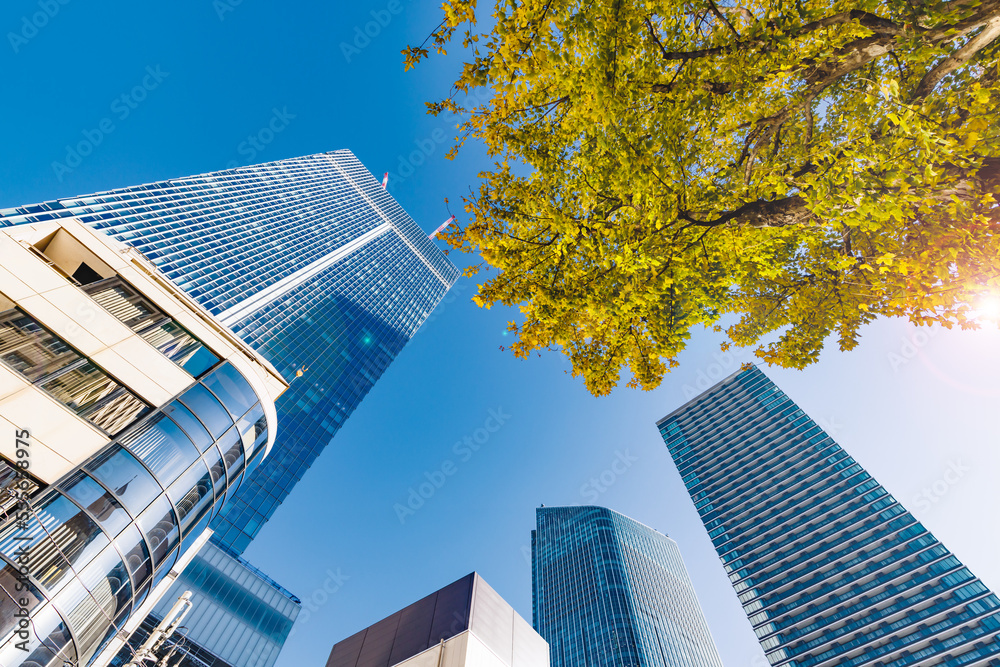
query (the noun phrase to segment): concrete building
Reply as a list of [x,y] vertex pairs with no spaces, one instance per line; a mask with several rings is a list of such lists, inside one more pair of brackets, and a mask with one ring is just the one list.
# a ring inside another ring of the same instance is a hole
[[476,573],[472,573],[340,642],[333,647],[325,667],[549,667],[549,645]]
[[0,664],[6,667],[21,665],[84,666],[100,662],[118,650],[209,537],[208,524],[272,450],[277,423],[274,401],[288,386],[276,369],[155,269],[140,253],[69,218],[0,229],[0,476],[6,513],[0,516]]

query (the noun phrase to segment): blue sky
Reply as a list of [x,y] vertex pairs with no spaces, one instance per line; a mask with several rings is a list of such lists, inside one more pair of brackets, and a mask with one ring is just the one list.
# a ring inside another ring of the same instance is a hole
[[[756,641],[655,428],[654,421],[687,400],[692,391],[734,371],[749,354],[723,355],[716,334],[697,333],[678,370],[653,393],[621,389],[606,399],[591,398],[557,355],[519,361],[500,351],[509,312],[480,310],[469,302],[475,283],[465,278],[411,342],[249,549],[248,558],[306,601],[305,611],[278,664],[283,667],[323,664],[333,643],[475,569],[530,621],[530,565],[525,555],[537,505],[601,503],[665,532],[678,540],[726,667],[762,666]],[[328,3],[203,0],[163,3],[8,0],[0,10],[0,70],[5,94],[0,152],[0,208],[225,168],[228,164],[266,161],[348,147],[376,174],[397,172],[389,189],[428,232],[448,217],[444,197],[456,203],[489,164],[480,148],[470,144],[453,162],[444,159],[452,123],[425,115],[423,102],[445,96],[459,62],[437,57],[404,74],[399,50],[422,39],[440,19],[434,2],[366,0]],[[1000,590],[998,399],[1000,395],[1000,333],[917,330],[897,320],[866,328],[860,349],[845,355],[831,349],[807,371],[764,370],[994,590]],[[443,467],[453,471],[415,513],[401,517],[396,510],[420,484],[440,481]],[[475,452],[458,442],[477,437],[496,413],[504,422]],[[66,149],[86,139],[97,146],[78,161]],[[47,4],[50,15],[36,31],[24,27]],[[617,458],[631,463],[622,474],[610,472]],[[368,43],[355,37],[376,19]]]

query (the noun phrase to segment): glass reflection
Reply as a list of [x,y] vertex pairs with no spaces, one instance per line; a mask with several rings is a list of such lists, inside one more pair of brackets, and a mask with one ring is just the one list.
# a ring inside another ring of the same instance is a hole
[[117,496],[120,501],[135,515],[145,509],[154,498],[163,491],[145,468],[137,461],[133,455],[116,444],[86,467],[88,470]]
[[215,437],[219,437],[229,428],[233,425],[233,420],[217,399],[202,385],[198,384],[194,386],[179,397],[180,401],[194,413]]
[[185,432],[192,442],[203,452],[213,443],[213,439],[202,424],[185,406],[176,400],[163,408],[163,412],[176,422]]
[[131,518],[122,506],[114,499],[112,495],[82,471],[78,471],[66,482],[62,486],[65,493],[92,514],[110,536],[115,536],[131,522]]
[[258,397],[244,377],[231,364],[226,363],[202,380],[222,402],[232,415],[237,418],[243,415],[254,405],[258,402]]
[[173,511],[166,497],[160,497],[139,517],[138,523],[142,531],[146,536],[149,542],[154,566],[158,566],[163,560],[168,551],[178,542],[178,530]]
[[159,412],[119,441],[145,463],[147,467],[164,487],[169,486],[200,454],[183,431],[166,415]]

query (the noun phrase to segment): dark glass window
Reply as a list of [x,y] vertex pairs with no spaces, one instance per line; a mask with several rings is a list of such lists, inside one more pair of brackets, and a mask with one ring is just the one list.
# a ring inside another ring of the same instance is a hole
[[120,501],[129,509],[133,516],[143,511],[162,490],[150,474],[135,458],[130,452],[117,445],[105,452],[87,466],[88,470],[117,496]]
[[193,412],[216,438],[220,436],[233,425],[233,420],[215,397],[204,387],[199,384],[192,387],[179,397],[180,401]]
[[204,452],[215,441],[202,424],[184,405],[176,401],[174,401],[163,408],[163,412],[176,422],[183,430],[200,451]]
[[166,497],[160,497],[138,518],[138,524],[146,536],[152,551],[152,558],[154,566],[158,566],[172,547],[178,542],[178,528],[169,502]]
[[202,382],[222,401],[234,418],[242,416],[259,401],[258,397],[241,373],[229,363],[225,363],[205,378]]
[[165,314],[151,302],[139,295],[136,290],[115,277],[87,286],[86,290],[94,300],[165,355],[192,375],[198,377],[219,362],[219,358],[199,340]]
[[61,485],[66,494],[90,512],[99,521],[106,532],[112,537],[117,535],[132,520],[124,508],[114,499],[112,495],[82,471],[78,471],[66,482]]
[[199,457],[199,453],[183,431],[168,417],[160,412],[121,439],[120,443],[142,460],[164,487],[168,486]]
[[0,359],[78,414],[111,435],[116,434],[149,411],[149,406],[60,339],[43,327],[33,318],[14,307],[0,314]]

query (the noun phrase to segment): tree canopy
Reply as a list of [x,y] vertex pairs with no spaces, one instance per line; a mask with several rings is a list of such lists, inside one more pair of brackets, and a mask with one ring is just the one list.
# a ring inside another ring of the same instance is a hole
[[[753,347],[760,360],[798,369],[814,362],[832,333],[843,351],[858,345],[860,327],[880,316],[902,316],[917,324],[975,327],[977,300],[1000,291],[1000,214],[995,197],[1000,181],[1000,0],[903,1],[711,0],[495,0],[489,30],[479,29],[476,0],[446,0],[444,20],[423,45],[404,49],[407,68],[460,35],[470,56],[447,99],[429,104],[431,113],[462,113],[460,142],[470,135],[483,140],[495,164],[465,201],[472,220],[446,237],[453,246],[479,255],[500,272],[479,287],[479,305],[519,305],[523,322],[510,324],[518,357],[543,349],[561,349],[593,394],[609,393],[628,366],[631,386],[655,388],[686,345],[693,328],[716,327],[728,315],[727,344]],[[468,93],[482,86],[492,91],[487,103],[463,108]]]

